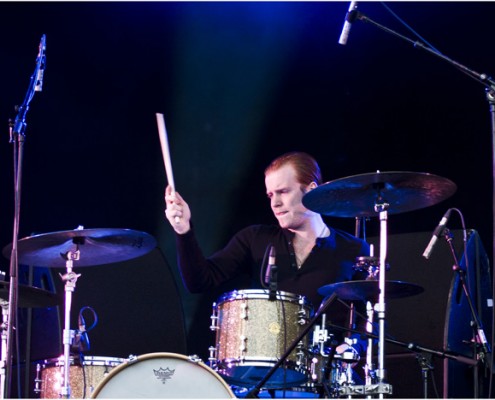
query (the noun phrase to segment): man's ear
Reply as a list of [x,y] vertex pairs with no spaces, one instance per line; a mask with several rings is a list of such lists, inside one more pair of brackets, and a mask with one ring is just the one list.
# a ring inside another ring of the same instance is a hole
[[309,190],[313,190],[314,189],[319,186],[318,185],[315,181],[312,181],[309,185]]

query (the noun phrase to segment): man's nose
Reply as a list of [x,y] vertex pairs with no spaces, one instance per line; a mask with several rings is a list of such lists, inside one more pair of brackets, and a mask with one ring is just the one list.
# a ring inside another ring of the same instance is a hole
[[280,197],[275,195],[271,198],[271,203],[272,207],[277,207],[281,205]]

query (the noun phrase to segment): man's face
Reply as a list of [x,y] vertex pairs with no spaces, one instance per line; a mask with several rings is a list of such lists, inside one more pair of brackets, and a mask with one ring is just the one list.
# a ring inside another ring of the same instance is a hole
[[299,229],[307,222],[311,212],[302,205],[302,198],[304,194],[302,186],[296,179],[296,173],[292,165],[287,164],[278,169],[270,172],[265,177],[266,192],[269,199],[272,210],[279,223],[282,228],[293,229]]

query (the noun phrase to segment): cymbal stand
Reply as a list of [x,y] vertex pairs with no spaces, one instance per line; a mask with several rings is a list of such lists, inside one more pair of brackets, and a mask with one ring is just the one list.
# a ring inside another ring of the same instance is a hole
[[72,294],[75,289],[77,280],[81,275],[73,272],[73,261],[76,261],[80,259],[80,252],[78,247],[76,251],[70,251],[65,254],[66,262],[66,274],[60,274],[61,278],[65,283],[65,312],[64,316],[65,318],[63,335],[64,353],[64,372],[63,383],[60,395],[63,398],[70,398],[71,394],[70,381],[70,350],[73,338],[74,338],[74,331],[70,330],[70,321],[72,298]]
[[389,385],[384,384],[385,374],[384,362],[385,328],[385,280],[387,248],[387,231],[388,209],[389,205],[379,193],[376,200],[374,210],[379,213],[380,227],[380,231],[379,280],[379,293],[378,302],[375,306],[379,325],[378,363],[377,377],[378,379],[378,390],[375,392],[379,394],[379,398],[383,398],[384,393],[391,393],[391,387],[388,387]]
[[[379,213],[380,227],[380,249],[378,279],[379,285],[379,292],[378,303],[375,304],[374,309],[377,314],[379,328],[378,343],[378,368],[375,373],[371,371],[371,360],[368,359],[372,357],[371,342],[369,341],[367,352],[367,368],[366,382],[365,386],[359,385],[341,388],[340,394],[350,396],[355,395],[371,397],[371,395],[378,395],[380,399],[384,399],[384,394],[392,394],[392,386],[384,382],[385,376],[384,360],[385,330],[385,281],[387,246],[387,224],[389,203],[387,203],[381,195],[380,184],[376,184],[377,195],[375,202],[374,211]],[[377,383],[373,383],[372,375],[377,378]],[[368,334],[368,338],[373,335]]]
[[1,336],[1,349],[0,372],[0,387],[1,393],[5,393],[6,383],[6,365],[7,347],[8,325],[8,320],[9,310],[8,301],[0,299],[0,304],[2,309],[2,313]]
[[[368,338],[368,342],[366,354],[365,375],[365,385],[371,385],[374,379],[373,366],[373,338]],[[367,312],[367,317],[366,330],[369,334],[373,332],[373,321],[374,311],[373,306],[369,300],[366,304]]]

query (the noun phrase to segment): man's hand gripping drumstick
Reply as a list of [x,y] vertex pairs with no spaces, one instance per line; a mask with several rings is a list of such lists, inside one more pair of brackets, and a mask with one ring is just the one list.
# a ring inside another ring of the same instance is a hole
[[165,215],[176,232],[182,234],[190,230],[190,223],[191,213],[188,205],[179,194],[175,191],[175,187],[169,148],[167,134],[163,114],[156,113],[156,115],[160,140],[168,183],[165,192],[165,200],[166,206]]

